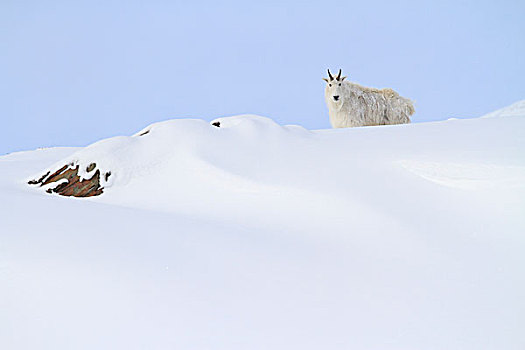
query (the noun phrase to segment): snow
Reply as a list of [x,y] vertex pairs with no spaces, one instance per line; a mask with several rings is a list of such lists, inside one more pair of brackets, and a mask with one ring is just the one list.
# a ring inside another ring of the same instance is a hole
[[[499,118],[478,118],[406,125],[310,131],[298,126],[282,126],[265,117],[249,115],[219,118],[220,128],[202,120],[176,119],[153,124],[132,136],[121,136],[100,141],[84,148],[49,148],[0,156],[0,349],[524,349],[525,345],[525,253],[525,101],[496,112]],[[111,173],[102,196],[79,199],[46,194],[41,188],[27,186],[26,181],[74,161],[84,169],[93,161],[101,171]]]
[[511,105],[495,111],[491,113],[485,115],[484,118],[500,117],[517,116],[521,116],[525,115],[525,100],[521,100]]

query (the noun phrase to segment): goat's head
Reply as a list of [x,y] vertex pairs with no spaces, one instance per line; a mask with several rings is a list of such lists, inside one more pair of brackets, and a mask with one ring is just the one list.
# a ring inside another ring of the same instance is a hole
[[342,72],[340,68],[338,74],[335,79],[328,68],[328,78],[323,78],[327,83],[325,91],[325,95],[330,98],[332,102],[337,103],[341,102],[342,98],[342,83],[347,76],[341,77]]

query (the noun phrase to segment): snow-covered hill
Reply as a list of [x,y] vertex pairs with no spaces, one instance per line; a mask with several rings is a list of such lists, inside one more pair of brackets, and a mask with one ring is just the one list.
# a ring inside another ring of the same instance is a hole
[[[219,118],[219,128],[201,120],[171,120],[151,125],[135,135],[106,139],[84,148],[54,148],[0,156],[0,282],[0,348],[15,349],[395,349],[524,349],[525,301],[525,113],[522,102],[498,113],[500,117],[381,127],[309,131],[297,126],[281,126],[266,117],[246,116]],[[27,186],[26,181],[70,163],[79,164],[82,170],[95,162],[102,173],[111,172],[101,196],[79,199],[46,194],[42,188]]]
[[484,116],[485,118],[494,117],[503,117],[514,116],[521,117],[525,116],[525,100],[521,100],[511,105],[495,111]]

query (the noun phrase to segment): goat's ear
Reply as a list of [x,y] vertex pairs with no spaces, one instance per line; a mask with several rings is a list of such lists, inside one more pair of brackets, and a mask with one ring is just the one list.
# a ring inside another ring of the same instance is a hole
[[341,78],[341,81],[344,81],[346,78],[346,76],[345,76]]
[[330,81],[326,78],[321,78],[328,83]]

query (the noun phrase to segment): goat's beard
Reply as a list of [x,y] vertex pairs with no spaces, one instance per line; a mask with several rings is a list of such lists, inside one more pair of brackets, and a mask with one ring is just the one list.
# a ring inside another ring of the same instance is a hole
[[343,99],[338,99],[340,100],[336,101],[332,98],[330,98],[330,104],[332,109],[336,111],[338,111],[342,108],[343,104]]

